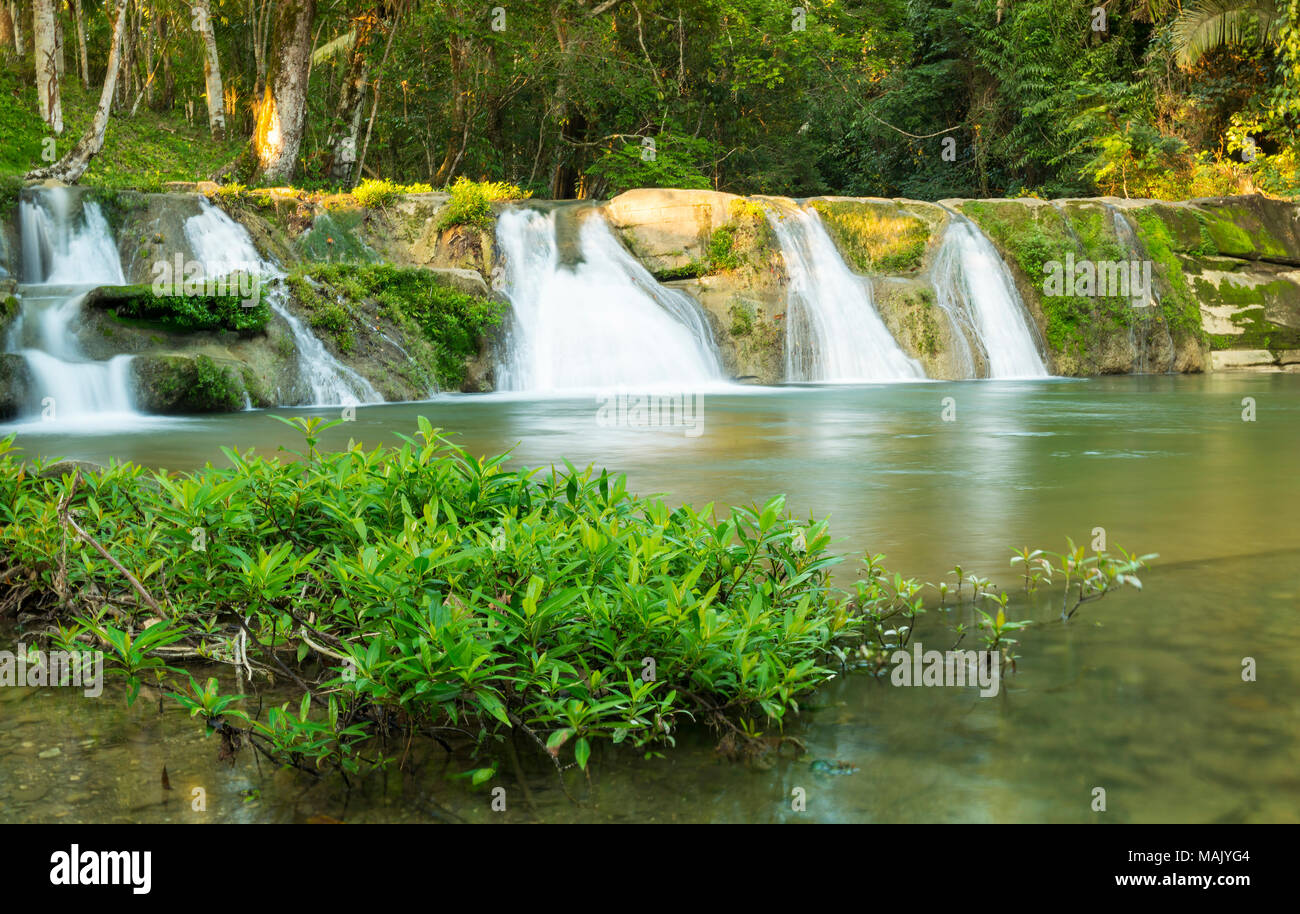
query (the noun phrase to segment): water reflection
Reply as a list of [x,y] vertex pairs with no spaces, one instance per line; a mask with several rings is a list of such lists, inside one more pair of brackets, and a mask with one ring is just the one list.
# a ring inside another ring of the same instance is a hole
[[[525,757],[534,809],[519,800],[511,777],[500,775],[512,798],[507,814],[491,813],[487,796],[446,777],[473,764],[431,746],[413,753],[414,769],[352,790],[272,771],[245,751],[232,769],[216,763],[216,744],[180,712],[157,713],[156,696],[127,709],[109,693],[93,702],[56,690],[0,689],[0,821],[303,821],[318,814],[351,821],[645,820],[666,821],[1098,821],[1089,804],[1094,786],[1108,790],[1106,821],[1300,821],[1300,655],[1291,632],[1300,591],[1300,488],[1294,484],[1300,432],[1300,378],[1283,374],[751,391],[706,396],[704,434],[598,427],[593,399],[459,398],[358,409],[356,421],[328,432],[326,444],[391,440],[425,414],[478,453],[513,448],[521,464],[596,463],[627,471],[634,489],[695,502],[744,503],[787,491],[791,511],[829,515],[843,551],[881,550],[904,573],[935,581],[955,562],[1015,588],[1007,547],[1029,543],[1058,548],[1066,534],[1083,543],[1101,525],[1111,543],[1162,553],[1143,590],[1087,605],[1068,628],[1054,622],[1060,607],[1042,598],[1014,609],[1043,623],[1023,633],[1020,668],[995,699],[958,689],[900,689],[856,675],[837,679],[818,693],[789,732],[807,743],[807,758],[779,757],[768,768],[731,764],[716,757],[710,733],[687,731],[663,760],[606,750],[598,753],[586,806],[569,804],[548,765]],[[261,414],[239,414],[109,438],[21,428],[17,442],[31,453],[138,460],[175,468],[222,460],[219,445],[298,446],[289,429]],[[948,618],[931,612],[918,637],[946,648]],[[861,770],[843,777],[816,774],[808,762],[818,758],[846,760]],[[1241,682],[1241,658],[1258,661],[1259,683]],[[1241,422],[1243,396],[1257,398],[1258,422]],[[205,787],[209,809],[191,810],[187,790]],[[940,400],[957,399],[957,422],[942,422]],[[792,788],[807,790],[808,812],[789,808]],[[158,786],[164,763],[174,790]]]

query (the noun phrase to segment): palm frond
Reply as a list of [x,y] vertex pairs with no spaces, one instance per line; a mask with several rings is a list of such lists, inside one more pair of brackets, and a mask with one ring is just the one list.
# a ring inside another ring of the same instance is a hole
[[356,39],[356,30],[354,29],[342,34],[317,48],[312,54],[311,61],[313,66],[324,61],[348,52],[352,49]]
[[1185,67],[1191,66],[1207,53],[1222,46],[1271,42],[1277,39],[1284,17],[1277,0],[1200,0],[1196,4],[1183,10],[1174,24],[1173,38],[1179,64]]

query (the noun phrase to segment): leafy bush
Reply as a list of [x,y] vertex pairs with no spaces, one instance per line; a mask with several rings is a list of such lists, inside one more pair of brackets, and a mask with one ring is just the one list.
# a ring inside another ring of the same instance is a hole
[[366,179],[353,189],[352,196],[362,205],[368,207],[376,207],[388,205],[401,194],[428,193],[432,191],[431,185],[423,183],[416,183],[405,185],[397,184],[385,179]]
[[270,311],[258,292],[253,293],[259,298],[253,307],[245,307],[243,295],[157,295],[149,285],[97,289],[89,301],[93,305],[110,309],[120,319],[145,321],[181,331],[204,331],[227,330],[253,334],[262,331],[270,319]]
[[490,227],[491,222],[491,203],[496,202],[528,199],[532,193],[507,182],[476,182],[460,176],[450,187],[450,198],[443,208],[438,223],[439,231],[463,224],[482,228]]
[[[422,733],[488,744],[507,730],[523,734],[557,764],[585,767],[598,740],[653,751],[692,718],[716,725],[729,752],[762,745],[754,720],[780,725],[810,689],[836,675],[832,665],[878,667],[891,651],[906,646],[923,607],[920,583],[885,574],[879,555],[866,558],[866,577],[847,595],[829,587],[829,570],[838,562],[825,521],[798,522],[784,512],[784,497],[718,515],[627,493],[625,478],[602,471],[506,469],[506,455],[475,459],[423,420],[401,446],[321,452],[320,433],[338,423],[302,418],[283,421],[303,432],[307,446],[291,461],[223,448],[230,465],[174,475],[119,463],[99,471],[48,477],[25,470],[11,450],[13,437],[0,441],[0,544],[15,605],[58,618],[61,648],[98,642],[135,691],[148,675],[177,688],[172,697],[222,735],[223,754],[244,744],[303,769],[337,768],[347,773],[389,762],[388,750]],[[296,683],[303,693],[295,714],[285,704],[262,719],[210,683],[179,682],[154,649],[168,646]],[[1062,614],[1127,583],[1146,557],[1087,557],[1072,548],[1059,566],[1068,590]],[[986,636],[999,651],[1007,647],[1004,598]],[[973,601],[990,595],[988,584],[968,575],[971,586]],[[149,649],[123,636],[143,629]],[[475,770],[475,782],[492,777],[493,766]]]

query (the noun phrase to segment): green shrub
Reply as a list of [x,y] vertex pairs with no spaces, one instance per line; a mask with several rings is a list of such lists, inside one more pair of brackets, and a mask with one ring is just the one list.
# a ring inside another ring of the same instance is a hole
[[227,330],[245,333],[257,333],[263,331],[270,318],[270,310],[260,296],[260,288],[254,294],[258,301],[251,307],[245,307],[241,295],[206,295],[156,294],[149,285],[126,286],[97,289],[90,299],[91,305],[109,309],[118,319],[143,322],[164,327],[171,330],[189,332]]
[[442,230],[464,224],[486,229],[491,223],[491,202],[528,199],[532,194],[515,185],[504,182],[476,182],[460,176],[449,189],[450,198],[444,206],[439,218],[438,229]]
[[364,207],[379,207],[388,205],[401,194],[428,193],[432,191],[431,185],[422,183],[402,185],[383,179],[365,179],[353,189],[352,196]]

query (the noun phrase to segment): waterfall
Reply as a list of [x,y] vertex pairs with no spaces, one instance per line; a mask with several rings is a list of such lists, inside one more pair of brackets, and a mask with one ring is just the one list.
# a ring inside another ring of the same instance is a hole
[[[497,368],[497,389],[543,391],[590,388],[670,386],[679,389],[719,382],[723,376],[708,324],[693,300],[683,292],[662,287],[622,245],[598,210],[567,208],[546,213],[529,208],[508,209],[499,218],[495,235],[505,259],[504,289],[513,309],[505,349]],[[573,251],[561,257],[561,237],[574,227],[572,220],[579,220]]]
[[786,311],[786,379],[792,381],[868,381],[924,379],[925,373],[919,363],[905,354],[876,311],[869,281],[849,270],[815,210],[798,209],[768,214],[789,274],[788,304]]
[[[311,391],[312,405],[356,405],[360,403],[383,402],[383,398],[366,378],[338,361],[304,322],[287,309],[285,302],[287,292],[283,283],[277,281],[261,288],[268,307],[285,322],[295,342],[301,379]],[[199,214],[189,218],[184,225],[185,236],[197,260],[202,263],[205,276],[216,277],[236,271],[253,272],[274,280],[283,279],[283,273],[274,265],[262,260],[245,228],[207,200],[201,199]]]
[[20,202],[19,215],[22,253],[21,280],[32,285],[122,285],[125,281],[116,244],[100,207],[94,201],[82,200],[79,221],[72,212],[75,202],[68,188],[40,188],[31,196],[24,195]]
[[18,292],[22,307],[5,340],[5,349],[22,355],[27,365],[42,418],[85,427],[120,421],[123,416],[135,416],[131,391],[130,356],[124,354],[101,362],[85,355],[75,335],[86,293],[96,286],[125,283],[115,241],[99,205],[83,198],[79,207],[68,188],[42,188],[21,197],[19,209],[22,284]]
[[968,331],[982,351],[988,365],[988,376],[992,378],[1021,378],[1044,377],[1048,374],[1037,344],[1037,334],[1009,270],[989,240],[969,220],[953,213],[931,273],[938,304],[955,324],[954,337],[965,337]]

